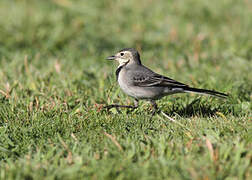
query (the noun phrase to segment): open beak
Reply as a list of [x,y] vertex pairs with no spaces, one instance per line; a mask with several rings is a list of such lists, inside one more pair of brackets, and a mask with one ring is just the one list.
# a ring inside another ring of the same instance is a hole
[[110,56],[105,59],[109,60],[114,60],[116,58],[113,54],[113,56]]

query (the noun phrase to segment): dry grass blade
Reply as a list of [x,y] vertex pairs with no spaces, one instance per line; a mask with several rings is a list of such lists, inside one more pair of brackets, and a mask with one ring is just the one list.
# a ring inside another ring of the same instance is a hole
[[0,93],[3,94],[6,98],[10,98],[9,97],[8,93],[6,93],[2,90],[0,88]]
[[[191,130],[189,129],[185,126],[182,124],[178,122],[174,119],[168,116],[168,115],[161,111],[162,115],[163,115],[169,120],[175,123],[189,131]],[[163,120],[161,117],[159,118]]]
[[124,151],[123,150],[121,146],[118,142],[115,137],[105,132],[104,131],[104,135],[105,135],[112,140],[113,143],[117,146],[120,151]]
[[55,71],[59,74],[61,71],[61,65],[58,60],[58,58],[54,64]]
[[68,146],[59,135],[58,137],[60,142],[64,148],[68,153],[67,158],[66,158],[68,163],[71,164],[73,163],[72,153],[69,148]]
[[210,155],[212,161],[214,161],[214,152],[212,144],[209,139],[205,137],[206,145],[209,151]]

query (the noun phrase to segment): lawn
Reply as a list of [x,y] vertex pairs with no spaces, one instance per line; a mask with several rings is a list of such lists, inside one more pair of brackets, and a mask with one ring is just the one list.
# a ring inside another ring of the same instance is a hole
[[[193,179],[225,179],[229,180],[252,179],[252,20],[252,0],[188,0],[184,1],[178,0],[168,1],[137,0],[106,1],[96,0],[0,0],[0,179],[178,179],[188,180]],[[129,105],[134,101],[122,92],[117,84],[115,74],[117,64],[104,59],[125,47],[134,47],[140,52],[142,63],[159,73],[195,87],[215,90],[229,94],[228,99],[222,99],[192,94],[179,94],[165,97],[157,102],[160,110],[177,121],[173,123],[161,113],[156,115],[149,121],[152,108],[147,102],[140,102],[140,108],[131,112],[122,108],[120,113],[113,109],[106,112],[102,107],[113,103]]]

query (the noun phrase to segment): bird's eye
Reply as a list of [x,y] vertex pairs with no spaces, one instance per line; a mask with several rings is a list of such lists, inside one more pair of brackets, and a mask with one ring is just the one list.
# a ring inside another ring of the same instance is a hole
[[120,53],[121,56],[125,55],[123,54],[125,53]]

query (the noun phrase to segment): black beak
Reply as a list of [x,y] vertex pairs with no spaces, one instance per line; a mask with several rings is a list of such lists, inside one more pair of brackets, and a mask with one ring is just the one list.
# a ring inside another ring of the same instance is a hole
[[113,60],[117,57],[113,56],[110,56],[105,59],[109,60]]

